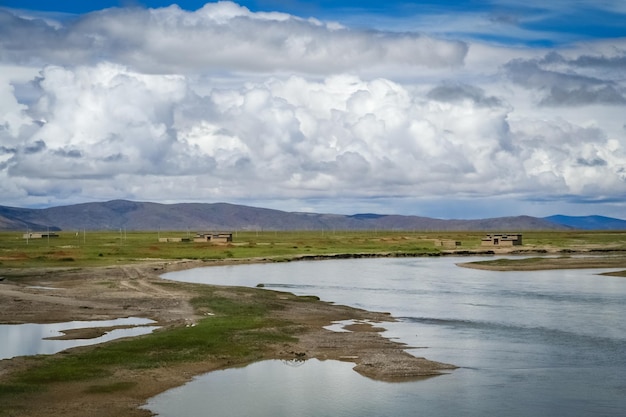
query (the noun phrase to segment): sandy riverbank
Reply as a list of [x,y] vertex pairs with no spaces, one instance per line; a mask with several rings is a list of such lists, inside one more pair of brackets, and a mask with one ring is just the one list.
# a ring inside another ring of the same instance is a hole
[[[500,259],[491,261],[475,262],[457,263],[458,266],[469,268],[496,271],[529,271],[559,269],[593,269],[616,268],[626,268],[626,255],[621,252],[617,252],[607,255],[591,255],[587,253],[580,253],[575,256],[563,256],[533,257],[531,256],[519,258],[512,257],[505,259]],[[626,276],[626,271],[616,271],[618,272],[607,273],[602,275]]]
[[[191,261],[154,261],[131,265],[114,266],[102,268],[2,270],[3,280],[0,284],[0,323],[46,323],[79,320],[102,320],[123,317],[143,317],[155,320],[164,328],[189,325],[201,319],[194,311],[190,303],[195,286],[191,284],[163,285],[159,275],[165,272],[208,265],[206,263]],[[403,350],[405,346],[382,337],[379,329],[371,324],[394,320],[388,314],[361,310],[314,300],[304,301],[290,294],[276,292],[276,301],[281,307],[272,313],[277,318],[290,320],[300,329],[297,342],[267,346],[261,359],[332,359],[354,362],[356,371],[368,377],[380,380],[397,381],[435,375],[455,367],[414,357]],[[111,393],[90,393],[84,383],[50,383],[46,391],[17,397],[19,401],[0,407],[0,415],[40,416],[61,415],[66,417],[83,416],[148,416],[149,412],[138,408],[150,397],[186,382],[196,375],[213,370],[242,365],[231,358],[223,358],[143,370],[118,369],[114,374],[88,381],[91,386],[109,386],[120,380],[129,382],[128,388]],[[11,376],[34,364],[28,357],[0,361],[0,383],[9,381]],[[351,332],[334,332],[323,328],[333,321],[351,320],[361,324],[351,326]],[[73,332],[70,337],[95,337],[103,329],[94,329],[84,332]],[[226,295],[242,296],[229,287],[222,287],[219,292]],[[245,296],[254,297],[262,289],[248,289]]]

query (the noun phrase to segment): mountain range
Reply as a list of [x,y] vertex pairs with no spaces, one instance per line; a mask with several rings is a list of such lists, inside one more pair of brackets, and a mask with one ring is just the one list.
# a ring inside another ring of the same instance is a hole
[[574,217],[559,215],[542,218],[527,216],[504,217],[470,220],[448,220],[416,216],[390,215],[368,213],[349,215],[291,212],[224,203],[191,203],[165,204],[119,200],[105,201],[37,209],[0,206],[0,230],[8,231],[113,230],[181,230],[204,231],[255,230],[409,230],[432,231],[503,231],[580,229],[585,230],[626,230],[626,220],[599,216]]

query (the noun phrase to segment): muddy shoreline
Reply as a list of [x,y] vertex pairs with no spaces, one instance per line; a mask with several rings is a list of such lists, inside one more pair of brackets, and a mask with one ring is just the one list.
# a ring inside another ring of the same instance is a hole
[[[190,325],[204,318],[195,312],[190,303],[196,284],[177,283],[164,286],[160,275],[167,272],[204,266],[221,265],[225,262],[178,261],[152,261],[139,264],[112,266],[99,268],[2,270],[4,279],[0,284],[0,322],[5,324],[62,322],[77,320],[108,320],[123,317],[142,317],[154,320],[164,328]],[[315,359],[348,361],[355,364],[354,370],[367,377],[385,381],[402,381],[432,376],[451,371],[456,367],[412,356],[405,351],[406,346],[385,338],[376,324],[394,320],[388,313],[371,312],[311,299],[305,302],[291,294],[276,292],[276,302],[281,304],[281,308],[272,313],[278,320],[287,318],[300,328],[296,342],[266,347],[262,356],[254,360],[278,359],[291,360]],[[112,386],[118,381],[128,381],[128,388],[114,393],[91,393],[85,383],[50,383],[45,391],[17,397],[5,405],[9,411],[7,415],[34,416],[63,415],[67,417],[89,416],[149,416],[150,412],[139,408],[152,396],[185,383],[195,376],[209,371],[248,364],[250,360],[242,362],[227,357],[146,370],[117,369],[114,374],[89,381],[89,386]],[[12,377],[37,362],[28,356],[0,361],[0,384],[10,382]],[[335,332],[323,328],[335,322],[351,320],[350,332]],[[67,337],[84,338],[93,337],[104,329],[93,329],[71,333]],[[69,355],[91,347],[69,349],[56,355]],[[249,298],[265,290],[250,288],[245,290]],[[231,264],[260,262],[264,260],[232,260]],[[236,293],[231,287],[220,287],[221,294]]]

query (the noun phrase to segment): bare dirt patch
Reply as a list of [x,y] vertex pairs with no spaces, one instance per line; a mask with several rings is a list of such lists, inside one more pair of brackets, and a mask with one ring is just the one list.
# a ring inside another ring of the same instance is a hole
[[66,340],[89,339],[93,339],[98,338],[113,330],[120,329],[136,327],[134,326],[112,326],[110,327],[99,327],[87,328],[75,329],[59,330],[62,335],[58,336],[44,338],[47,340]]

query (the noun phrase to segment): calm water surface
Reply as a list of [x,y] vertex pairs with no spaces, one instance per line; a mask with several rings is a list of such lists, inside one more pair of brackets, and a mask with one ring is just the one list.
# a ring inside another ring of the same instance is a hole
[[[70,348],[101,343],[124,337],[131,337],[150,333],[159,327],[149,325],[157,322],[147,319],[130,317],[104,321],[76,321],[60,323],[42,324],[31,323],[14,325],[0,325],[0,360],[20,356],[43,354],[53,354]],[[49,340],[63,335],[62,331],[97,327],[107,328],[112,327],[121,327],[112,329],[99,337],[87,339]]]
[[296,367],[277,361],[262,362],[243,368],[207,374],[182,387],[153,398],[146,407],[162,416],[206,416],[209,409],[211,416],[447,416],[626,416],[626,279],[595,275],[601,270],[568,270],[506,273],[458,268],[454,262],[476,260],[465,258],[416,258],[412,259],[366,259],[213,267],[166,274],[166,279],[217,284],[252,286],[262,283],[268,288],[304,295],[315,294],[325,300],[371,310],[388,311],[401,321],[385,325],[387,337],[395,338],[417,348],[408,350],[415,355],[461,366],[450,374],[421,381],[393,384],[372,381],[357,374],[345,363],[310,361]]

